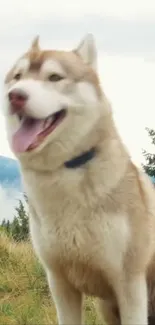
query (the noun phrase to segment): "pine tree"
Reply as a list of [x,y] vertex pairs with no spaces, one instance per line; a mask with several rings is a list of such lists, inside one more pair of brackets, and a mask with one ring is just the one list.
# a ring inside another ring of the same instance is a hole
[[7,220],[6,225],[6,230],[9,234],[10,232],[10,222],[11,221]]
[[14,240],[18,241],[21,240],[21,228],[19,224],[18,218],[16,217],[15,216],[11,224],[11,234]]
[[23,203],[20,199],[19,202],[19,204],[15,209],[17,213],[12,223],[11,228],[12,235],[15,240],[24,240],[28,239],[29,233],[29,227],[28,216],[25,210],[25,208]]
[[6,227],[6,221],[7,220],[3,219],[1,225],[2,227]]
[[[145,150],[143,150],[143,155],[146,161],[146,163],[142,165],[146,173],[150,176],[155,178],[155,154],[151,153],[149,153]],[[147,130],[149,137],[150,135],[151,140],[151,144],[155,145],[155,130],[148,128],[145,129]]]
[[11,224],[9,220],[5,221],[7,220],[3,219],[1,224],[0,227],[0,231],[2,231],[6,233],[7,233],[8,236],[10,233]]
[[[6,235],[11,235],[16,241],[27,240],[29,236],[29,224],[27,212],[26,212],[24,204],[21,200],[19,200],[18,205],[15,209],[16,213],[12,222],[11,223],[8,219],[7,221],[4,219],[1,224],[0,227],[1,231],[4,231],[8,234]],[[28,202],[26,195],[24,194],[25,201]]]

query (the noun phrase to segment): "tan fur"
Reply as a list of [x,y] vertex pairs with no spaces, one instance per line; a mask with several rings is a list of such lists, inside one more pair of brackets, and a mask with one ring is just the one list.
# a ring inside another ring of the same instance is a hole
[[[40,70],[44,62],[48,59],[54,59],[61,65],[67,76],[74,83],[82,82],[91,84],[96,91],[98,103],[90,108],[90,114],[99,114],[87,132],[85,126],[86,120],[73,120],[72,115],[68,120],[67,126],[53,138],[50,136],[40,148],[28,153],[17,155],[20,161],[22,173],[30,207],[30,228],[34,247],[45,268],[50,288],[56,305],[59,324],[82,324],[82,300],[83,294],[94,295],[100,299],[100,311],[108,323],[115,325],[120,324],[120,316],[122,325],[147,325],[147,296],[146,279],[148,267],[150,266],[155,249],[155,196],[153,187],[146,175],[137,169],[131,161],[128,153],[118,134],[114,123],[110,105],[101,89],[99,79],[91,65],[84,63],[82,59],[76,52],[40,51],[37,44],[38,51],[31,50],[22,57],[30,59],[30,67],[23,78],[41,79]],[[64,167],[64,162],[95,146],[98,154],[83,167],[71,170]],[[6,84],[11,86],[15,66],[6,77]],[[87,105],[83,103],[83,115]]]

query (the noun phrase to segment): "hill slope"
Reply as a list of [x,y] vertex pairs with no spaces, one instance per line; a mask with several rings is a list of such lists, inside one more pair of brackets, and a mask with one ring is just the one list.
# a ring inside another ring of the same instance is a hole
[[[0,258],[0,324],[11,325],[32,325],[36,324],[38,325],[57,324],[56,311],[49,290],[46,277],[42,267],[34,254],[30,242],[16,243],[1,232],[0,251],[1,260]],[[91,298],[87,298],[85,301],[85,309],[86,325],[96,325],[100,323],[98,320],[95,310],[95,301]]]

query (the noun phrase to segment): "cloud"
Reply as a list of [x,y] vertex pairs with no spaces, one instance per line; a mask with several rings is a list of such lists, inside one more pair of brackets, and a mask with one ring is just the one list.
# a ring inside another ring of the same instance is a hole
[[[155,76],[155,0],[149,0],[145,1],[137,0],[110,0],[106,1],[98,0],[93,1],[83,0],[58,0],[54,2],[47,0],[42,1],[34,0],[20,1],[22,0],[1,0],[0,23],[1,62],[0,69],[0,86],[3,90],[3,80],[6,72],[17,59],[29,46],[31,41],[35,35],[39,33],[41,37],[41,46],[48,48],[61,48],[72,49],[87,32],[92,32],[95,36],[99,53],[99,71],[104,90],[112,103],[115,118],[119,131],[135,162],[140,165],[142,159],[141,150],[142,147],[152,151],[147,134],[145,131],[145,126],[154,127],[154,116],[155,98],[154,94]],[[15,213],[15,208],[21,195],[13,189],[9,191],[0,187],[0,205],[1,209],[0,222],[4,217],[12,219]],[[0,116],[0,154],[13,156],[10,150],[7,142],[4,121],[2,116]],[[1,90],[0,95],[1,104],[2,102],[3,92]]]
[[[145,126],[152,126],[154,119],[154,115],[155,99],[154,95],[155,73],[155,0],[140,1],[142,0],[132,0],[128,1],[120,0],[111,0],[104,2],[101,0],[92,1],[82,0],[77,1],[71,0],[51,2],[51,0],[47,0],[38,3],[38,0],[29,0],[25,1],[17,0],[10,2],[10,0],[2,0],[0,16],[1,22],[0,30],[1,52],[0,83],[2,84],[6,72],[23,52],[28,48],[33,37],[39,33],[41,37],[41,45],[46,48],[62,48],[71,49],[76,46],[85,33],[90,32],[94,33],[97,41],[97,47],[99,51],[99,70],[102,83],[105,90],[112,103],[116,121],[124,140],[127,144],[136,160],[140,162],[141,156],[141,147],[147,145],[146,134],[144,130]],[[1,132],[0,145],[0,154],[12,155],[8,146],[3,118],[0,118],[0,128]],[[1,103],[3,95],[1,91],[0,96]]]
[[4,218],[6,219],[13,220],[13,219],[16,214],[15,208],[18,204],[18,200],[23,198],[22,194],[18,192],[14,189],[8,189],[2,188],[0,185],[0,207],[1,211],[0,216],[0,224]]
[[94,1],[82,0],[77,1],[75,0],[67,0],[63,2],[62,0],[58,0],[52,3],[51,0],[46,0],[42,1],[34,0],[33,1],[29,0],[25,1],[17,0],[10,2],[10,0],[1,0],[1,8],[3,8],[0,13],[1,23],[8,23],[13,26],[15,23],[23,20],[27,21],[30,19],[36,19],[43,20],[48,13],[52,21],[54,16],[65,17],[68,19],[73,19],[78,16],[79,17],[89,14],[107,15],[108,16],[119,17],[127,19],[134,16],[138,19],[142,16],[149,16],[155,14],[155,7],[154,0],[140,1],[142,0],[129,0],[131,1],[117,0],[118,1],[112,0],[105,1],[99,0]]
[[96,37],[98,48],[110,54],[134,55],[142,56],[143,58],[151,56],[155,56],[155,16],[151,18],[144,17],[143,19],[137,20],[136,18],[128,20],[122,19],[118,17],[110,17],[106,15],[88,15],[77,17],[73,20],[68,20],[64,17],[55,16],[51,17],[47,14],[40,19],[34,20],[30,18],[26,21],[21,22],[20,27],[18,23],[15,24],[13,28],[3,30],[0,34],[2,53],[10,53],[10,49],[14,56],[14,50],[19,52],[25,50],[33,37],[37,34],[41,34],[41,41],[51,47],[57,46],[64,47],[74,45],[74,42],[78,42],[88,31],[93,33]]
[[135,163],[140,166],[142,159],[142,147],[152,152],[152,147],[150,143],[150,139],[145,129],[146,126],[154,128],[155,104],[154,88],[155,82],[155,62],[148,62],[139,58],[123,57],[121,55],[113,56],[102,54],[99,58],[100,65],[99,68],[100,74],[104,89],[112,104],[114,115],[118,130],[121,135],[124,142],[127,146]]

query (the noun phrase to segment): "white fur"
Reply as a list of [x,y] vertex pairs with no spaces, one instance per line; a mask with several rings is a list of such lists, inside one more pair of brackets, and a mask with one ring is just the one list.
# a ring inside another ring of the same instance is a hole
[[104,244],[102,245],[107,248],[106,249],[105,256],[106,264],[110,266],[108,270],[116,268],[115,269],[116,274],[121,271],[123,263],[124,257],[126,253],[131,236],[130,228],[129,227],[128,218],[126,215],[122,216],[111,216],[107,218],[107,219],[104,225],[104,233],[103,240]]
[[[122,283],[119,283],[119,278],[118,280],[118,284],[119,288],[118,293],[118,299],[120,306],[120,307],[123,311],[121,320],[123,325],[147,325],[148,320],[147,319],[147,290],[146,281],[145,277],[141,274],[139,274],[133,278],[132,277],[127,280],[129,281],[122,281]],[[131,312],[132,309],[132,314]]]
[[28,71],[30,64],[30,62],[28,58],[24,58],[20,59],[17,63],[15,67],[14,74],[14,75],[21,72],[22,73],[26,73],[24,72]]
[[[84,82],[79,82],[76,87],[77,87],[77,94],[79,98],[80,98],[82,103],[88,104],[88,103],[92,105],[94,104],[94,105],[98,103],[98,99],[95,88],[90,83]],[[75,101],[75,96],[74,99]]]
[[77,52],[81,57],[85,63],[91,65],[93,69],[97,70],[97,53],[94,38],[92,34],[87,34],[85,38],[83,39],[79,45],[76,50]]
[[54,301],[56,306],[58,319],[60,325],[74,325],[81,324],[82,320],[82,294],[78,291],[70,286],[70,284],[63,280],[61,276],[59,276],[59,273],[51,272],[47,271],[47,275],[49,286],[51,290]]
[[60,76],[66,76],[64,71],[62,67],[58,62],[58,61],[50,59],[47,59],[44,64],[43,64],[41,68],[41,72],[40,73],[44,75],[46,77],[47,77],[51,74],[60,74]]
[[45,118],[54,113],[65,107],[67,107],[71,104],[71,100],[64,95],[59,93],[50,83],[47,86],[43,85],[43,82],[39,80],[28,79],[22,80],[21,80],[14,85],[8,90],[11,91],[17,88],[17,89],[21,89],[28,94],[28,99],[25,108],[25,112],[33,117],[38,118]]
[[[37,80],[33,79],[22,79],[15,83],[11,86],[6,89],[6,98],[5,96],[6,105],[4,105],[7,117],[6,126],[8,130],[7,135],[11,145],[11,138],[14,133],[19,128],[20,124],[19,120],[16,114],[12,115],[9,114],[10,109],[10,105],[8,99],[8,93],[13,90],[17,88],[22,90],[27,93],[28,97],[24,110],[25,110],[25,113],[35,118],[39,118],[44,119],[64,108],[67,109],[67,114],[77,115],[77,122],[79,118],[78,126],[84,118],[86,119],[88,127],[97,119],[99,112],[93,108],[99,101],[96,91],[90,83],[86,82],[80,82],[76,84],[76,87],[73,86],[74,91],[70,93],[65,91],[66,85],[67,80],[62,81],[57,83],[53,82]],[[60,65],[56,62],[52,60],[48,60],[43,66],[41,72],[40,72],[43,78],[48,75],[52,73],[64,73]],[[50,135],[54,137],[59,128]],[[72,123],[76,132],[77,126]],[[85,122],[85,133],[88,128]],[[83,110],[83,105],[85,105],[85,110]],[[92,114],[89,113],[92,108]],[[46,144],[46,138],[45,141]]]
[[[147,325],[147,304],[146,271],[154,252],[154,240],[155,218],[154,190],[149,183],[145,181],[131,161],[129,156],[118,134],[114,124],[109,103],[106,98],[101,92],[93,71],[87,67],[78,59],[79,68],[86,70],[86,79],[83,75],[82,82],[75,82],[77,76],[75,68],[75,77],[72,82],[69,75],[59,83],[51,83],[45,80],[48,73],[57,72],[62,68],[52,59],[44,64],[42,71],[38,73],[38,80],[34,79],[21,80],[14,85],[10,89],[17,87],[27,92],[29,99],[26,106],[26,112],[35,117],[44,118],[62,108],[66,105],[68,113],[60,133],[57,129],[52,133],[39,145],[38,149],[23,155],[17,155],[21,163],[22,172],[26,193],[28,194],[30,210],[30,228],[33,244],[37,254],[42,262],[46,271],[53,298],[56,305],[59,325],[79,325],[83,322],[81,313],[83,293],[99,297],[104,306],[104,301],[109,302],[102,308],[103,314],[105,310],[107,324],[116,325],[115,321],[117,317],[113,312],[112,306],[118,307],[121,320],[117,319],[117,325],[137,325]],[[64,163],[92,147],[96,148],[96,157],[80,168],[70,169],[65,168]],[[77,51],[85,63],[93,67],[96,60],[96,54],[93,42],[89,38],[82,42]],[[8,135],[12,117],[7,116],[8,126]],[[17,127],[15,119],[13,125],[13,129]],[[68,62],[72,58],[70,54]]]

